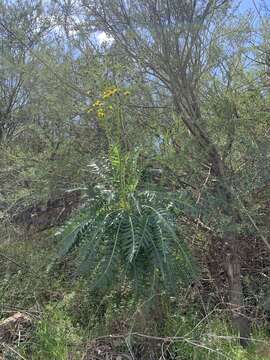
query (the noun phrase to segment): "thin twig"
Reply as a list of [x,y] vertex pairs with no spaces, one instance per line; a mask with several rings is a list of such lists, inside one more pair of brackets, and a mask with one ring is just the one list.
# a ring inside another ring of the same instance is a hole
[[18,267],[22,269],[25,269],[25,267],[19,264],[13,259],[7,256],[2,253],[0,253],[0,257],[1,257],[16,265]]
[[10,346],[7,344],[3,344],[3,346],[7,348],[13,352],[21,358],[19,359],[28,360],[23,356]]
[[232,336],[221,336],[214,334],[208,333],[210,334],[206,334],[205,336],[218,339],[231,340],[240,340],[238,339],[246,340],[250,341],[255,342],[266,344],[268,344],[270,343],[264,340],[255,339],[250,337],[246,337]]

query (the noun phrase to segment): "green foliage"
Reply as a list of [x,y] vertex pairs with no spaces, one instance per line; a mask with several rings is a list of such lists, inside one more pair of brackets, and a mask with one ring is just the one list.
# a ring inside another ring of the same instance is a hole
[[[39,360],[47,359],[56,360],[64,360],[68,359],[72,352],[72,347],[80,341],[75,329],[72,325],[71,321],[61,307],[49,306],[49,304],[46,308],[41,320],[38,323],[35,332],[32,348],[32,358]],[[75,358],[75,352],[72,359],[80,359],[79,354]]]
[[[30,242],[8,244],[8,252],[2,245],[1,252],[5,251],[8,256],[25,267],[24,271],[20,271],[15,264],[11,263],[6,260],[1,262],[1,317],[6,317],[6,311],[13,307],[25,309],[30,308],[40,319],[33,318],[33,327],[30,340],[14,346],[14,350],[28,359],[64,359],[68,351],[76,359],[76,349],[84,350],[84,343],[96,337],[111,333],[128,333],[132,331],[161,336],[186,336],[188,341],[176,341],[170,347],[171,354],[175,351],[180,359],[213,360],[222,359],[226,356],[231,359],[252,360],[265,360],[269,358],[269,349],[267,333],[262,328],[254,330],[252,336],[255,340],[248,349],[244,350],[239,346],[236,335],[220,313],[211,315],[202,320],[201,310],[196,298],[192,302],[185,298],[185,293],[180,286],[176,295],[171,301],[165,293],[163,301],[166,311],[162,312],[163,316],[161,320],[165,324],[161,332],[153,315],[160,309],[151,296],[138,302],[131,285],[127,280],[123,285],[118,282],[110,292],[108,288],[105,295],[103,289],[89,289],[87,279],[81,279],[72,284],[68,274],[73,270],[66,266],[53,273],[47,273],[43,271],[53,252],[53,245],[49,252],[49,244],[51,240],[36,239]],[[144,355],[147,360],[147,345],[144,340],[131,337],[130,342],[134,351],[141,346],[144,350]],[[122,353],[130,354],[123,339],[123,343],[118,343]],[[5,350],[5,356],[9,359],[18,359],[12,351]],[[59,276],[63,271],[66,278],[60,281]],[[234,339],[224,339],[224,337],[233,335]],[[78,354],[78,359],[83,355]],[[201,347],[206,345],[207,349]]]
[[[47,232],[46,236],[36,238],[32,236],[31,240],[20,238],[16,235],[17,239],[8,241],[0,246],[0,256],[1,260],[0,265],[0,318],[5,317],[6,311],[12,308],[18,308],[22,309],[35,308],[37,301],[41,306],[49,301],[60,297],[66,283],[66,274],[58,275],[60,274],[49,274],[45,271],[48,264],[54,254],[54,245],[51,240],[46,238],[50,235]],[[1,254],[6,254],[3,258]]]
[[178,341],[175,341],[169,350],[176,355],[177,359],[190,360],[188,359],[199,360],[219,360],[223,359],[252,360],[265,360],[269,358],[269,344],[266,335],[262,330],[258,332],[258,330],[254,329],[251,337],[255,340],[250,343],[249,348],[243,349],[240,345],[237,335],[229,323],[228,319],[222,315],[212,314],[202,319],[197,307],[193,305],[193,307],[190,306],[184,316],[181,311],[170,313],[166,323],[167,327],[166,331],[170,334],[175,334],[176,337],[183,338]]
[[70,251],[75,250],[80,272],[95,274],[98,286],[103,286],[123,280],[127,277],[131,279],[138,288],[145,288],[154,289],[160,281],[165,287],[173,289],[178,277],[186,284],[194,280],[196,276],[195,266],[190,253],[180,234],[176,224],[176,220],[170,208],[170,204],[165,202],[165,198],[162,194],[140,191],[136,191],[139,181],[139,172],[136,167],[137,153],[135,158],[129,154],[121,155],[119,148],[113,148],[110,157],[112,180],[110,189],[99,187],[96,195],[91,198],[90,209],[84,209],[63,231],[63,240],[60,252],[61,257],[67,255]]

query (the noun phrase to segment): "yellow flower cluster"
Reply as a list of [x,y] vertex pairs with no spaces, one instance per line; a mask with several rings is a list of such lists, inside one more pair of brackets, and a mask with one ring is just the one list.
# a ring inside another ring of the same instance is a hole
[[107,89],[103,92],[103,99],[105,100],[113,96],[118,93],[119,93],[119,89],[116,87],[112,87]]
[[[123,92],[118,88],[114,86],[106,89],[105,90],[103,93],[102,99],[105,100],[107,100],[113,96],[117,94],[119,95],[121,94],[125,96],[129,96],[131,92],[127,91],[123,91]],[[96,114],[99,119],[101,119],[105,117],[106,113],[104,107],[104,102],[98,99],[99,100],[96,100],[92,106],[87,112],[89,113],[96,109]],[[108,109],[111,110],[113,110],[113,106],[112,105],[108,105]]]
[[91,106],[96,107],[100,107],[104,105],[104,103],[99,100],[96,100],[94,104]]
[[104,118],[105,116],[105,112],[103,108],[101,108],[97,110],[97,117],[100,118]]
[[[115,87],[109,87],[111,88],[107,88],[103,93],[103,99],[105,100],[117,94],[121,94],[121,90],[119,88]],[[122,94],[125,96],[129,96],[130,94],[130,92],[129,91],[126,91],[122,92]]]
[[100,118],[100,119],[105,117],[105,111],[103,105],[104,107],[104,103],[102,101],[98,100],[97,99],[89,110],[88,108],[88,113],[92,112],[95,108],[97,108],[96,113],[97,117]]

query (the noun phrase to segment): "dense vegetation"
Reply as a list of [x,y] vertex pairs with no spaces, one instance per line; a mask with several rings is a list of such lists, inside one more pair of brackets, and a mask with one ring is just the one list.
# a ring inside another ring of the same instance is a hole
[[78,0],[41,1],[33,0],[0,0],[0,255],[0,358],[46,360],[83,359],[270,359],[269,329],[270,223],[270,11],[267,1],[199,0]]

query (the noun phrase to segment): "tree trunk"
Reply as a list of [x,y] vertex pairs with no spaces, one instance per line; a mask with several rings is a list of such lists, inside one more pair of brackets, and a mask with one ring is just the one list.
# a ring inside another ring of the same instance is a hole
[[220,176],[216,177],[219,181],[216,196],[223,200],[222,202],[221,209],[223,214],[231,219],[231,221],[223,236],[224,255],[225,257],[224,269],[228,280],[228,297],[232,320],[232,324],[237,331],[240,337],[240,342],[242,346],[248,345],[248,340],[250,333],[250,326],[249,321],[245,314],[244,301],[241,274],[241,262],[239,237],[235,227],[241,222],[241,218],[233,203],[234,195],[231,187],[226,180],[226,176],[225,166],[223,166],[220,173],[218,168],[216,168],[216,173]]
[[226,256],[225,269],[228,277],[229,289],[229,295],[228,293],[230,307],[232,316],[232,321],[233,325],[238,332],[240,336],[240,341],[241,345],[246,346],[248,343],[248,338],[250,334],[250,327],[249,322],[247,318],[244,313],[243,294],[242,284],[241,277],[241,263],[239,253],[239,241],[237,235],[232,232],[229,232],[224,235],[224,241],[226,248]]

